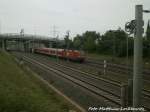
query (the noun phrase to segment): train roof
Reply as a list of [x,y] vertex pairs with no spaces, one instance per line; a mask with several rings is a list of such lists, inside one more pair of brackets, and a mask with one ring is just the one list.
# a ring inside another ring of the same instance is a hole
[[82,51],[76,50],[72,50],[62,49],[52,48],[48,48],[45,47],[41,48],[36,48],[38,49],[49,50],[53,50],[57,51],[55,50],[60,51],[64,51],[64,50],[77,52],[84,52]]
[[64,49],[51,48],[37,48],[39,49],[48,50],[52,50],[63,51]]

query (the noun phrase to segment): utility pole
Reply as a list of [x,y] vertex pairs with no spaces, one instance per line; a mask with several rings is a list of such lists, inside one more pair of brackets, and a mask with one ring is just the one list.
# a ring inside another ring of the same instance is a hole
[[[126,23],[125,26],[125,31],[128,32],[128,35],[126,40],[127,42],[126,41],[127,45],[126,43],[127,49],[126,48],[127,52],[126,50],[127,53],[127,57],[126,55],[127,61],[127,68],[128,66],[128,46],[129,42],[128,39],[131,34],[135,34],[135,31],[136,27],[135,29],[136,25],[136,21],[135,20],[131,20],[131,21]],[[128,67],[127,69],[127,72],[130,76],[128,80],[128,106],[131,106],[129,107],[133,106],[133,75],[130,75],[128,71]]]
[[[114,58],[113,61],[115,61],[116,49],[116,36],[117,35],[113,34],[113,54]],[[114,32],[115,34],[115,31]]]
[[[133,76],[133,82],[132,84],[132,79],[129,79],[128,86],[129,86],[128,93],[129,91],[128,95],[129,93],[128,97],[128,100],[133,99],[133,107],[136,108],[141,107],[141,101],[142,89],[143,77],[142,79],[143,65],[143,44],[142,46],[143,42],[143,35],[142,35],[144,32],[144,27],[143,29],[144,24],[143,17],[143,12],[146,13],[150,13],[150,10],[143,10],[143,5],[136,5],[135,8],[135,20],[130,21],[132,22],[128,22],[125,24],[125,28],[126,32],[129,32],[129,35],[134,33],[135,34],[134,43],[134,62],[133,73],[134,71]],[[132,100],[130,101],[128,101],[128,105],[131,106],[132,106]],[[132,92],[132,86],[133,88],[133,95]],[[127,43],[128,45],[128,41],[127,39]],[[128,54],[127,52],[127,56],[128,58]],[[133,87],[132,85],[133,83]],[[140,112],[139,110],[138,112]]]
[[59,56],[58,51],[58,47],[59,35],[58,34],[57,35],[56,37],[56,32],[57,34],[58,32],[56,29],[56,26],[54,24],[53,29],[53,38],[57,39],[56,40],[56,57],[57,63],[59,63],[59,59],[58,54]]
[[59,33],[60,32],[56,29],[60,28],[54,25],[53,28],[52,33],[53,31],[53,38],[57,38],[57,37]]
[[65,33],[67,33],[66,37],[67,35],[67,50],[69,50],[69,42],[70,32],[69,30]]
[[134,71],[133,80],[133,108],[134,106],[136,108],[141,107],[141,101],[142,97],[141,99],[142,91],[142,74],[143,68],[142,64],[143,65],[142,61],[144,60],[142,59],[143,53],[143,49],[142,51],[143,47],[142,45],[143,37],[142,39],[143,28],[142,28],[144,24],[143,19],[143,6],[141,5],[136,5],[135,10],[135,15],[136,29],[134,41],[134,64],[133,71],[134,69],[133,73]]
[[[56,30],[58,27],[54,25],[52,28],[51,33],[52,31],[52,36],[55,40],[56,38],[56,42],[57,40],[57,36],[55,35],[59,33],[60,32]],[[49,47],[52,47],[51,43],[49,43]],[[57,42],[55,43],[57,44]],[[58,45],[56,45],[56,46],[57,46]]]
[[2,32],[2,23],[0,19],[0,35]]
[[[69,30],[65,33],[67,33],[66,38],[67,36],[67,53],[69,50],[69,41],[70,31]],[[67,61],[69,61],[68,54],[67,56]]]
[[56,36],[56,26],[54,24],[53,29],[53,38],[57,37]]
[[57,63],[59,63],[59,59],[58,54],[59,56],[58,52],[58,48],[59,40],[59,35],[57,35],[56,40],[57,38],[56,42],[57,52]]

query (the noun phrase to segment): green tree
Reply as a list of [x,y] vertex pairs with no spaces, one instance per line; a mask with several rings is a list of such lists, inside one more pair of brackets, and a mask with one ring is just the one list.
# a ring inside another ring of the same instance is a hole
[[96,41],[100,39],[100,34],[98,33],[95,32],[97,31],[87,31],[82,35],[83,37],[83,49],[89,52],[95,52],[96,50]]
[[100,37],[100,34],[98,33],[95,32],[97,31],[87,31],[81,35],[76,35],[78,36],[74,37],[74,41],[73,42],[74,48],[79,49],[80,49],[90,52],[95,52],[96,50],[96,41],[98,41]]
[[82,36],[78,35],[74,38],[73,43],[74,48],[78,49],[79,50],[83,49],[83,40]]
[[145,57],[149,57],[150,55],[150,42],[149,41],[144,39],[143,42],[143,56]]
[[116,56],[124,56],[126,52],[125,53],[126,49],[126,43],[127,35],[124,31],[119,29],[120,30],[110,30],[105,33],[102,37],[100,42],[99,43],[100,45],[99,46],[101,47],[99,51],[100,52],[106,54],[110,54]]

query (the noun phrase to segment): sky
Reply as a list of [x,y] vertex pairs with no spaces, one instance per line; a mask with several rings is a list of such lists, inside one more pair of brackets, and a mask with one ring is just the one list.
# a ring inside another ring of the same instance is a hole
[[[54,28],[59,37],[63,38],[66,33],[66,31],[70,31],[70,35],[72,39],[76,34],[81,34],[88,30],[89,31],[96,31],[100,33],[100,34],[104,34],[107,30],[115,30],[119,28],[120,26],[123,30],[124,28],[125,23],[135,18],[135,5],[142,4],[144,9],[149,9],[150,11],[150,0],[0,0],[0,33],[19,33],[22,28],[24,29],[24,33],[27,34],[32,34],[48,36],[53,37],[54,33]],[[147,23],[150,18],[150,14],[144,14],[144,15],[145,29],[147,24]]]

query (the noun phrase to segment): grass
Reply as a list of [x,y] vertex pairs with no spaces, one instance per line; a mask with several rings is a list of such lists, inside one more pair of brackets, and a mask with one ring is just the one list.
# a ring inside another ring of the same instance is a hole
[[[110,55],[96,54],[88,54],[88,57],[90,57],[94,59],[105,60],[109,60],[107,61],[117,63],[120,64],[126,64],[127,62],[127,58],[125,57],[115,57]],[[131,63],[132,63],[133,59],[132,57],[129,57],[128,62]]]
[[[90,54],[87,54],[87,56],[93,58],[93,59],[106,60],[113,63],[120,64],[129,64],[129,65],[133,64],[133,57],[129,57],[127,61],[127,58],[125,57],[116,57],[109,55],[95,54],[94,53],[92,54],[88,53]],[[145,68],[150,68],[150,58],[146,57],[148,58],[143,58],[143,64]]]
[[37,81],[30,77],[30,74],[26,74],[23,70],[18,67],[14,61],[13,61],[11,56],[5,53],[0,52],[0,112],[68,112],[69,110],[74,108],[73,106],[69,104],[61,97],[57,95],[56,94],[56,93],[51,90],[48,90],[42,86]]

